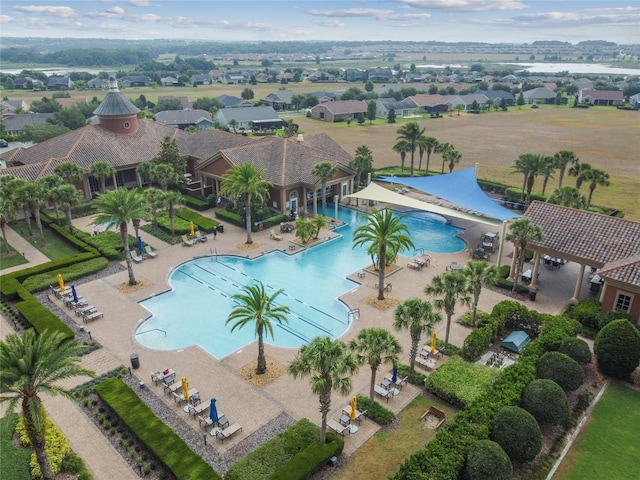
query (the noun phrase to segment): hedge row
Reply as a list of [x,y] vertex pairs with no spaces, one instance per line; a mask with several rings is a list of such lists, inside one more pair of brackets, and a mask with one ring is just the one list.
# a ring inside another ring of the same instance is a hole
[[316,473],[320,471],[329,461],[333,457],[341,454],[344,446],[344,441],[334,434],[329,431],[326,436],[326,443],[323,445],[317,442],[310,445],[304,450],[292,458],[288,463],[284,465],[269,478],[269,480],[308,480]]
[[200,456],[193,452],[175,432],[153,413],[151,409],[145,404],[131,388],[119,379],[112,378],[104,381],[96,387],[96,392],[122,420],[127,426],[156,456],[172,473],[178,480],[199,479],[223,479]]
[[75,338],[75,333],[63,322],[54,314],[33,297],[16,304],[15,308],[21,313],[28,323],[32,325],[36,332],[41,333],[47,330],[51,333],[58,331],[63,334],[65,340],[71,340]]
[[187,195],[183,195],[183,199],[185,204],[195,210],[202,211],[212,208],[207,201],[196,197]]
[[53,271],[31,276],[23,282],[23,287],[32,292],[36,292],[41,291],[47,288],[51,285],[57,285],[57,273],[61,274],[67,283],[102,270],[108,266],[108,260],[103,257],[99,257],[87,261],[74,264],[57,271]]
[[206,233],[210,233],[221,223],[213,219],[206,217],[191,210],[186,208],[181,208],[176,211],[176,216],[188,222],[192,221],[197,226],[196,228]]
[[[175,215],[174,220],[174,234],[178,236],[185,235],[189,235],[191,230],[189,221],[184,220]],[[171,223],[168,212],[164,211],[158,215],[158,227],[160,228],[169,234],[171,234]]]

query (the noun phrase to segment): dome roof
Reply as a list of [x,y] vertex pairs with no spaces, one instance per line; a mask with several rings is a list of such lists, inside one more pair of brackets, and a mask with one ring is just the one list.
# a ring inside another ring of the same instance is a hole
[[128,115],[135,116],[140,110],[119,92],[115,77],[110,77],[109,82],[109,92],[102,102],[93,113],[101,117],[108,116],[124,116]]

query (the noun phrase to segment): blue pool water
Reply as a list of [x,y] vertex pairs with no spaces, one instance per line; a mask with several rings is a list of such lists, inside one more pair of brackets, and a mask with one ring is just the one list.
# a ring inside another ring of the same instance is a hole
[[[285,290],[277,299],[277,303],[289,306],[288,324],[274,326],[274,338],[265,336],[265,342],[283,347],[297,348],[317,336],[340,337],[349,327],[348,308],[337,298],[357,285],[344,277],[371,264],[371,259],[363,248],[352,249],[354,230],[365,222],[363,215],[346,208],[339,208],[339,218],[346,224],[335,231],[342,236],[293,255],[278,250],[252,260],[236,256],[219,256],[194,259],[179,266],[171,274],[169,280],[172,290],[140,302],[153,315],[137,327],[135,334],[136,340],[145,347],[161,350],[174,350],[197,344],[217,358],[222,358],[255,340],[254,330],[250,325],[232,332],[225,323],[234,305],[230,297],[235,294],[245,285],[262,281],[270,295],[279,289]],[[461,229],[444,224],[444,218],[425,212],[412,212],[405,219],[416,249],[441,253],[450,253],[462,250],[466,245],[456,235]],[[413,256],[413,250],[405,255]]]

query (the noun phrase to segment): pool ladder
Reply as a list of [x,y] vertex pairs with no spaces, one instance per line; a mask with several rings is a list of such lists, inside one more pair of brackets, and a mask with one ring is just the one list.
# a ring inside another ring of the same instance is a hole
[[360,319],[360,309],[358,308],[354,309],[353,309],[348,312],[348,319],[351,320],[356,321]]

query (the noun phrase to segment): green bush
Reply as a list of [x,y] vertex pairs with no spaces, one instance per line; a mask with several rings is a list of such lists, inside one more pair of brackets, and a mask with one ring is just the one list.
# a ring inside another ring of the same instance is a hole
[[479,440],[470,446],[467,455],[467,464],[466,468],[468,476],[470,480],[512,480],[513,476],[513,466],[508,456],[499,444],[490,440]]
[[130,387],[120,380],[111,377],[96,386],[96,392],[142,443],[146,445],[164,464],[178,480],[201,479],[221,480],[220,476],[199,456],[192,451],[177,434],[160,419],[152,411],[138,396]]
[[[69,283],[75,280],[102,270],[108,266],[108,261],[105,257],[96,258],[60,269],[58,272],[62,274],[65,282]],[[32,276],[24,281],[23,286],[31,292],[41,291],[48,288],[51,285],[57,285],[57,272],[48,272],[41,274]]]
[[536,365],[538,378],[554,380],[564,391],[573,391],[580,387],[584,381],[585,376],[582,368],[577,362],[567,355],[556,351],[552,351],[546,353],[540,357]]
[[0,463],[2,466],[2,474],[3,478],[15,480],[31,480],[29,465],[31,454],[29,450],[17,446],[13,441],[13,436],[20,417],[17,413],[9,413],[0,419]]
[[571,313],[572,318],[577,320],[585,327],[596,331],[599,327],[599,323],[601,316],[601,302],[594,298],[583,299],[578,305],[577,304]]
[[187,195],[183,195],[184,204],[195,210],[202,211],[212,208],[207,201],[193,196]]
[[[176,236],[189,235],[191,230],[190,222],[175,216],[174,221],[174,232]],[[158,216],[158,226],[168,234],[171,234],[171,225],[169,216],[167,212],[163,210]]]
[[74,332],[54,314],[33,297],[29,299],[18,303],[14,306],[30,325],[34,328],[36,332],[41,333],[48,329],[50,333],[57,331],[62,333],[65,339],[73,340],[75,336]]
[[542,325],[542,321],[538,316],[537,312],[530,311],[527,307],[516,301],[502,301],[494,306],[490,315],[501,320],[507,330],[525,330],[530,337],[534,338],[538,336]]
[[197,226],[196,228],[206,233],[210,233],[221,223],[217,221],[199,214],[190,210],[186,208],[181,208],[176,211],[176,216],[186,221],[192,221]]
[[539,424],[560,425],[566,425],[570,417],[570,409],[567,397],[564,391],[558,384],[551,380],[545,379],[539,379],[533,381],[525,388],[522,396],[521,407],[533,415]]
[[232,224],[245,229],[245,217],[238,214],[234,212],[223,209],[216,209],[215,212],[216,217],[224,220]]
[[570,357],[581,365],[585,365],[591,363],[592,356],[589,345],[585,341],[575,337],[570,337],[563,340],[560,345],[558,351]]
[[327,432],[326,443],[322,445],[318,442],[314,442],[305,449],[296,455],[285,465],[284,465],[269,478],[269,480],[306,480],[319,471],[326,465],[332,457],[337,456],[341,454],[344,446],[344,441],[331,432]]
[[389,425],[395,417],[394,413],[387,409],[379,403],[375,401],[371,402],[369,397],[362,395],[357,395],[357,402],[358,410],[362,411],[366,411],[367,418],[372,420],[382,426]]
[[493,339],[493,330],[491,327],[491,323],[482,327],[477,328],[474,330],[465,338],[461,356],[468,361],[477,361],[485,351],[492,345]]
[[609,323],[614,320],[624,319],[631,320],[631,316],[628,311],[620,310],[612,310],[602,315],[599,321],[598,326],[599,330],[603,328]]
[[540,453],[542,446],[542,434],[539,426],[534,417],[528,412],[521,408],[513,406],[508,406],[500,409],[496,414],[491,424],[491,438],[499,444],[512,461],[521,462],[530,462]]
[[597,358],[598,368],[602,373],[611,377],[620,379],[627,380],[640,363],[640,334],[635,326],[628,320],[621,319],[615,320],[606,325],[598,334],[595,339],[594,346],[594,352]]
[[181,238],[175,236],[173,237],[168,233],[164,230],[152,224],[147,224],[140,226],[140,230],[142,230],[167,243],[170,245],[175,245],[181,243]]

